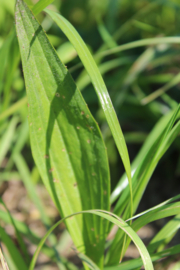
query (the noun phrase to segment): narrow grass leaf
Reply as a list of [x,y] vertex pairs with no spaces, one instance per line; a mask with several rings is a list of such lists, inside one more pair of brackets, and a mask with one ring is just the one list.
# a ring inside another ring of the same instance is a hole
[[[164,129],[162,134],[160,131],[159,138],[156,133],[154,138],[150,144],[151,146],[139,162],[139,167],[138,164],[132,179],[133,179],[134,205],[134,211],[136,211],[145,189],[149,181],[151,176],[159,161],[162,156],[172,143],[177,136],[180,130],[180,126],[179,122],[172,128],[174,123],[179,116],[179,105],[167,119],[166,126],[160,126]],[[106,262],[110,265],[116,264],[118,262],[119,256],[117,252],[117,247],[122,249],[122,241],[123,233],[120,231],[118,231],[115,238],[112,242],[111,246],[107,253]],[[129,193],[128,188],[122,195],[118,201],[115,207],[114,212],[120,216],[124,210],[123,219],[127,219],[130,207],[129,200]],[[152,144],[153,141],[153,146]]]
[[75,215],[86,214],[91,214],[100,216],[106,219],[115,224],[127,234],[132,240],[136,246],[137,247],[142,259],[145,269],[146,270],[152,270],[154,269],[148,252],[147,251],[142,241],[138,236],[127,223],[122,220],[122,219],[115,215],[110,212],[105,211],[101,210],[86,210],[88,211],[83,211],[76,213],[75,213],[64,218],[51,227],[52,228],[48,231],[39,244],[33,257],[30,265],[29,270],[33,270],[35,266],[37,258],[43,245],[50,234],[59,224],[63,222],[67,219],[70,218]]
[[4,207],[9,217],[14,228],[17,239],[21,249],[21,251],[23,254],[25,258],[26,263],[28,263],[30,259],[29,255],[28,254],[27,250],[21,235],[18,230],[16,226],[12,216],[11,213],[10,213],[2,199],[0,197],[0,202]]
[[53,0],[40,0],[33,6],[32,11],[36,17],[36,15],[37,15],[44,9],[53,2],[55,1]]
[[20,153],[15,153],[13,156],[14,163],[16,166],[21,176],[21,178],[27,191],[29,197],[39,211],[40,216],[42,221],[46,226],[47,227],[51,224],[50,220],[47,215],[44,207],[37,193],[34,185],[31,179],[31,175],[28,167],[23,157]]
[[[136,258],[138,259],[133,259],[129,261],[123,262],[120,264],[115,266],[105,267],[104,270],[132,270],[136,269],[140,267],[142,267],[143,263],[141,258]],[[179,254],[180,252],[180,245],[176,245],[176,246],[170,248],[162,251],[163,252],[158,252],[155,254],[151,254],[151,258],[152,262],[154,262],[168,256],[173,256],[171,255]],[[179,269],[180,268],[176,269],[179,270]]]
[[[51,45],[44,31],[35,18],[33,14],[22,0],[18,0],[16,7],[16,24],[20,49],[22,60],[28,99],[28,111],[32,152],[37,166],[41,176],[50,194],[62,217],[83,210],[98,208],[101,209],[109,209],[109,197],[110,189],[108,160],[104,143],[100,131],[87,106],[68,71],[59,59],[55,51]],[[93,218],[87,215],[86,217],[78,216],[68,220],[66,224],[74,242],[80,252],[85,254],[93,260],[98,266],[102,266],[103,262],[104,245],[106,236],[107,221],[95,216]]]
[[141,102],[144,106],[145,105],[151,102],[162,95],[170,89],[176,85],[180,82],[180,73],[178,73],[172,80],[157,90],[155,91],[151,94],[142,99]]
[[[9,215],[5,212],[1,210],[0,213],[0,217],[5,223],[10,224],[11,224],[14,226],[13,224],[14,223],[19,233],[21,234],[33,244],[37,246],[41,239],[37,234],[36,234],[24,223],[19,221],[14,218],[13,219],[13,223],[12,223],[12,220]],[[47,256],[53,261],[56,262],[59,260],[63,262],[63,263],[67,265],[68,263],[68,261],[63,257],[59,255],[58,256],[58,260],[53,248],[48,245],[44,245],[42,252]],[[70,263],[69,263],[70,265],[72,264]]]
[[24,106],[25,106],[26,103],[27,105],[27,97],[25,97],[21,99],[12,105],[0,114],[0,121],[1,121],[10,116],[18,111]]
[[127,221],[126,219],[126,222],[130,220],[133,220],[139,217],[144,215],[145,214],[150,212],[154,210],[156,210],[162,206],[174,201],[180,199],[180,195],[178,195],[174,197],[169,199],[158,205],[156,205],[156,206],[149,209],[143,212],[136,215],[131,218],[130,217]]
[[10,122],[7,129],[1,138],[0,143],[0,164],[1,164],[6,155],[8,150],[9,150],[10,147],[14,136],[15,130],[18,120],[18,118],[17,117],[13,117]]
[[155,236],[151,241],[149,245],[148,246],[148,251],[151,253],[155,252],[158,248],[158,251],[161,251],[161,247],[162,249],[172,238],[178,230],[180,226],[180,214],[178,215],[177,215],[164,226]]
[[[121,58],[110,60],[103,63],[98,66],[99,70],[101,74],[102,75],[103,75],[109,71],[113,70],[114,69],[123,65],[130,64],[133,62],[134,58],[135,57],[121,57]],[[87,86],[90,84],[91,80],[91,79],[87,73],[85,72],[83,72],[78,78],[76,81],[77,85],[81,91]]]
[[159,219],[171,216],[176,215],[180,213],[180,202],[175,202],[177,203],[173,203],[166,205],[163,206],[158,209],[156,209],[151,212],[144,215],[140,217],[132,224],[132,228],[136,231],[137,231],[142,227],[151,222]]
[[9,237],[5,231],[1,226],[0,228],[0,234],[1,240],[4,244],[8,250],[9,253],[12,259],[12,260],[16,266],[18,270],[28,270],[28,268],[22,256],[19,252],[17,248],[14,244],[10,237]]
[[[147,153],[154,152],[155,142],[158,142],[163,135],[167,127],[168,123],[173,115],[177,107],[175,109],[171,111],[160,119],[155,126],[149,135],[146,140],[135,159],[132,163],[131,167],[132,169],[132,177],[137,169],[137,168],[140,170],[144,170],[144,162],[146,161],[145,157]],[[111,203],[115,202],[115,201],[121,193],[127,186],[127,178],[125,174],[122,177],[114,190],[111,195]],[[122,206],[122,201],[124,195],[124,197],[128,196],[126,197],[130,196],[126,194],[126,192],[130,192],[126,189],[125,193],[124,191],[123,193],[115,207],[115,213],[121,214],[120,210]],[[132,181],[136,181],[137,178],[132,178]],[[179,119],[180,115],[178,115]]]
[[133,212],[133,199],[132,192],[131,175],[131,171],[129,157],[128,152],[122,131],[120,126],[114,109],[108,92],[102,77],[96,64],[86,45],[80,36],[72,25],[64,18],[59,14],[49,10],[45,10],[57,24],[68,38],[71,42],[75,48],[89,75],[92,81],[92,83],[99,98],[100,103],[105,114],[105,115],[118,149],[128,177],[130,191],[131,197],[131,216]]
[[163,37],[159,38],[151,38],[140,40],[135,41],[125,44],[119,46],[115,48],[101,52],[96,56],[105,56],[117,53],[122,51],[131,49],[144,46],[156,45],[161,44],[179,44],[180,42],[180,37]]

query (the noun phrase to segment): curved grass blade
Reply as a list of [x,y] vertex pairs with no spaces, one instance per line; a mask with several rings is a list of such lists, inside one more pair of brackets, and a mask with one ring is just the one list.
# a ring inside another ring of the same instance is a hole
[[[144,170],[144,167],[145,157],[150,151],[154,152],[153,148],[156,146],[154,142],[158,142],[163,135],[168,124],[176,109],[175,107],[175,110],[173,110],[166,115],[161,118],[155,126],[151,132],[148,137],[134,161],[133,161],[131,166],[132,170],[132,176],[134,175],[138,167],[140,168],[138,169]],[[114,190],[111,195],[111,203],[115,202],[115,201],[119,196],[123,190],[127,187],[127,183],[128,181],[126,176],[125,173],[122,177]],[[129,191],[127,189],[122,195],[118,203],[117,203],[115,208],[116,208],[115,212],[119,214],[120,212],[121,214],[120,209],[122,206],[122,200],[125,195],[126,197],[130,196],[125,193]],[[132,181],[135,181],[137,178],[136,179],[132,177]],[[179,119],[180,115],[178,115]]]
[[180,202],[175,202],[177,203],[173,203],[166,205],[163,206],[158,209],[156,209],[151,212],[144,215],[140,217],[132,224],[132,228],[136,231],[137,231],[142,227],[151,222],[159,219],[171,216],[176,215],[180,213]]
[[38,246],[35,252],[30,265],[29,270],[33,270],[35,266],[37,258],[43,245],[50,234],[59,224],[63,222],[67,219],[75,215],[86,214],[92,214],[100,216],[106,219],[115,224],[125,232],[132,240],[135,244],[138,249],[142,259],[145,269],[146,270],[152,270],[154,269],[149,255],[142,241],[138,236],[126,222],[125,222],[120,218],[114,214],[113,213],[101,210],[89,210],[85,211],[82,211],[68,216],[59,221],[54,225],[51,228],[46,234],[41,241]]
[[[55,51],[51,45],[44,31],[35,18],[33,14],[22,0],[18,0],[16,7],[16,25],[22,60],[28,99],[28,109],[30,129],[30,135],[32,151],[34,158],[43,181],[62,217],[83,210],[92,209],[96,208],[109,210],[110,177],[106,149],[99,129],[71,76],[59,59]],[[93,219],[88,215],[85,217],[74,217],[68,220],[66,224],[74,242],[80,252],[84,253],[94,261],[98,266],[102,266],[103,260],[104,245],[108,223],[100,218],[94,216]]]
[[[175,202],[177,203],[173,203],[166,205],[165,205],[146,214],[138,218],[132,225],[132,229],[137,232],[138,230],[147,224],[148,224],[153,221],[179,214],[180,212],[180,202]],[[128,239],[126,247],[126,250],[129,244],[130,244],[130,240]]]
[[[105,267],[104,270],[133,270],[143,266],[141,257],[136,259],[132,259],[134,260],[127,261],[115,266]],[[180,245],[176,245],[176,246],[170,248],[162,251],[155,254],[151,254],[151,258],[152,262],[154,262],[168,256],[173,256],[171,255],[179,254],[180,252]],[[178,270],[180,269],[175,269]]]
[[[165,205],[146,214],[137,219],[132,225],[132,229],[135,231],[137,231],[142,227],[151,222],[157,220],[174,215],[179,214],[180,212],[180,202],[176,202],[178,203],[174,203],[167,205]],[[118,257],[118,252],[113,251],[116,253],[114,258],[111,258],[108,262],[109,265],[113,265],[113,262],[116,261],[116,257]],[[123,237],[123,234],[119,234],[118,237],[118,241],[122,241]],[[128,237],[125,250],[126,250],[131,241]],[[116,247],[120,248],[120,245],[116,245]],[[111,253],[112,255],[112,252]],[[117,262],[116,263],[117,265]]]
[[180,42],[180,37],[162,37],[160,38],[151,38],[140,40],[135,41],[125,44],[119,46],[115,48],[104,51],[97,54],[97,58],[99,56],[105,56],[117,53],[122,51],[131,49],[144,46],[156,45],[161,44],[179,44]]
[[168,244],[168,243],[174,236],[178,230],[180,226],[180,214],[178,215],[177,215],[164,226],[155,236],[151,241],[149,245],[148,246],[148,251],[151,253],[155,252],[158,248],[158,251],[161,251],[164,246]]
[[[13,221],[19,233],[20,233],[27,239],[32,243],[37,246],[41,239],[41,238],[32,231],[31,231],[29,227],[22,222],[19,221],[14,218],[13,217]],[[56,253],[55,255],[54,249],[48,245],[44,245],[42,252],[52,260],[52,261],[57,263],[57,262],[61,263],[64,268],[64,265],[68,266],[67,267],[67,269],[71,269],[77,270],[77,268],[70,262],[64,257],[58,254],[58,258]],[[7,213],[1,210],[0,213],[0,217],[5,223],[13,225],[12,220]]]
[[141,100],[141,104],[145,105],[149,103],[157,98],[162,95],[170,89],[176,85],[180,82],[180,73],[178,73],[172,80],[157,90],[152,93]]
[[[159,133],[161,134],[158,139],[157,134],[153,140],[154,145],[151,144],[151,147],[147,153],[145,153],[143,158],[139,162],[139,167],[137,166],[135,173],[133,176],[133,180],[134,210],[136,211],[145,189],[150,179],[150,178],[160,159],[165,152],[170,146],[179,133],[180,131],[180,121],[173,127],[174,124],[179,115],[180,106],[178,106],[171,116],[169,120],[166,124],[163,129],[163,133]],[[117,263],[119,258],[118,259],[117,247],[120,249],[122,245],[122,237],[123,233],[120,231],[118,231],[115,238],[112,242],[111,246],[107,253],[106,262],[107,260],[108,265],[112,265]],[[114,211],[116,214],[121,215],[124,210],[123,219],[127,219],[130,207],[128,197],[128,188],[123,193],[116,205]]]
[[128,152],[122,131],[120,126],[114,109],[108,92],[102,77],[96,64],[93,58],[84,42],[72,25],[64,18],[61,15],[54,12],[46,9],[46,13],[50,15],[51,17],[61,29],[68,38],[75,48],[89,75],[91,79],[103,110],[115,141],[118,149],[128,177],[130,191],[131,201],[131,211],[131,217],[133,213],[133,197],[132,192],[131,175],[131,171],[129,157]]
[[149,209],[143,212],[138,214],[127,220],[126,221],[126,222],[132,220],[133,220],[139,217],[144,215],[145,214],[150,212],[154,210],[156,210],[161,207],[167,204],[176,200],[180,199],[180,195],[178,195],[174,197],[169,199],[158,205],[156,205],[156,206]]

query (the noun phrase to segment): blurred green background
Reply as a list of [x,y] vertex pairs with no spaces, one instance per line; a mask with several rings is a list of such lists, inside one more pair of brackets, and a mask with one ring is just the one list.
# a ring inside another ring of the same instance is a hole
[[[150,131],[161,117],[177,106],[180,101],[180,44],[162,44],[137,47],[105,56],[101,56],[101,52],[128,43],[138,40],[161,37],[178,37],[180,33],[180,0],[165,0],[161,1],[135,0],[56,0],[48,7],[53,10],[58,11],[74,25],[94,56],[105,81],[123,131],[127,144],[131,161],[134,159]],[[22,181],[27,190],[30,181],[36,185],[42,187],[42,183],[31,154],[28,130],[27,104],[23,74],[16,35],[14,33],[14,7],[15,1],[9,0],[0,0],[0,179],[1,183],[0,194],[4,194],[11,189],[12,183],[16,181]],[[90,109],[100,126],[107,147],[111,174],[111,186],[113,190],[124,171],[122,163],[119,156],[108,126],[92,85],[88,76],[84,70],[74,49],[60,30],[46,14],[42,12],[38,17],[51,42],[57,51],[60,58],[66,65],[80,89]],[[180,141],[178,137],[160,162],[154,173],[138,210],[142,211],[178,194],[180,175]],[[150,95],[160,89],[158,97]]]

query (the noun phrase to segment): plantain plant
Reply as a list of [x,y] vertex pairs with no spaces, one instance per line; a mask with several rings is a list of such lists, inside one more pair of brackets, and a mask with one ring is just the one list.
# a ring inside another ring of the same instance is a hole
[[[131,165],[125,140],[109,94],[101,74],[95,61],[84,42],[71,23],[58,13],[46,8],[52,1],[46,1],[40,0],[34,7],[30,1],[17,0],[15,11],[15,28],[7,41],[13,48],[14,69],[19,63],[19,50],[21,58],[27,96],[23,98],[10,111],[6,110],[0,115],[0,119],[4,119],[27,102],[28,106],[28,118],[31,150],[36,165],[44,184],[61,216],[61,220],[52,226],[51,222],[45,212],[44,206],[36,194],[36,190],[20,152],[22,148],[22,141],[26,140],[28,133],[27,121],[22,126],[10,161],[15,163],[19,171],[32,200],[41,214],[41,218],[47,229],[46,235],[41,239],[28,229],[26,225],[14,219],[8,211],[3,201],[0,203],[5,207],[5,211],[0,212],[1,219],[13,225],[22,251],[24,255],[23,257],[2,227],[0,228],[2,241],[6,246],[10,254],[9,262],[13,269],[26,269],[33,270],[40,251],[44,252],[52,261],[56,262],[59,269],[77,269],[77,267],[58,254],[57,243],[52,231],[64,221],[76,248],[77,254],[82,261],[85,269],[94,269],[121,270],[140,269],[143,265],[146,270],[153,270],[153,262],[165,257],[180,253],[180,243],[168,249],[166,247],[177,231],[179,227],[180,204],[178,195],[150,209],[138,214],[136,212],[149,181],[160,160],[180,133],[180,107],[177,103],[170,112],[162,117],[154,127]],[[101,107],[122,161],[125,171],[112,193],[107,150],[99,127],[88,107],[79,89],[82,85],[86,85],[91,81],[93,85]],[[70,73],[59,57],[42,26],[37,19],[37,15],[43,10],[52,19],[63,32],[74,47],[88,75],[82,72],[79,81],[75,82]],[[156,235],[146,247],[136,232],[141,228],[152,221],[171,216],[174,216]],[[119,51],[148,44],[171,43],[180,43],[180,38],[155,38],[151,40],[143,40],[107,50],[103,48],[96,57],[99,62],[106,55],[114,54]],[[122,89],[122,95],[117,99],[115,107],[123,101],[128,85],[132,83],[135,77],[152,58],[154,54],[153,48],[149,48],[143,56],[136,60],[134,64],[141,64],[139,70],[130,69],[125,79]],[[14,115],[0,145],[0,161],[6,154],[12,139],[12,135],[18,121]],[[140,253],[140,258],[127,261],[119,264],[132,240]],[[22,235],[26,236],[30,241],[38,246],[31,261],[27,252]],[[107,237],[114,225],[120,227],[113,240],[106,242]],[[179,74],[169,85],[165,87],[165,91],[179,80]],[[160,91],[155,96],[143,99],[144,103],[153,99],[159,95]],[[9,89],[7,84],[5,108],[7,107]],[[45,242],[49,236],[51,248]],[[125,63],[133,59],[124,59]],[[16,34],[20,50],[17,45]],[[117,62],[110,63],[116,66]],[[101,32],[103,26],[99,25]],[[110,212],[112,204],[114,209]]]

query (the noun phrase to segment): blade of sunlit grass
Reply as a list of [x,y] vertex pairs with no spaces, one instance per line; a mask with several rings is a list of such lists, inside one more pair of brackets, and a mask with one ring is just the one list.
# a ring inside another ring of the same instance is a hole
[[7,129],[3,135],[0,142],[0,164],[1,164],[10,147],[14,136],[15,130],[18,120],[18,118],[17,117],[13,117],[10,122]]
[[40,0],[33,6],[32,11],[36,17],[36,15],[37,15],[44,9],[53,2],[55,1],[53,0]]
[[0,115],[0,121],[8,117],[13,114],[19,110],[25,105],[27,104],[27,97],[25,97],[21,99],[12,105],[3,112]]
[[168,244],[169,242],[174,236],[178,230],[180,225],[180,214],[178,215],[177,215],[166,224],[155,236],[151,241],[148,246],[148,251],[151,253],[155,252],[158,248],[158,251],[161,251],[164,247],[164,246]]
[[159,38],[151,38],[134,41],[126,44],[121,45],[115,48],[98,53],[97,57],[98,56],[105,56],[117,53],[122,51],[131,49],[144,46],[156,45],[161,44],[180,44],[180,37],[163,37]]
[[120,228],[132,239],[139,251],[145,268],[145,270],[152,270],[154,269],[149,255],[143,243],[136,233],[129,227],[127,223],[125,223],[122,219],[115,215],[110,212],[105,211],[101,210],[86,210],[88,211],[83,211],[69,215],[70,216],[64,218],[59,221],[53,226],[51,228],[42,239],[37,248],[35,252],[30,265],[29,270],[33,270],[35,266],[37,258],[43,245],[50,234],[60,223],[64,222],[64,220],[71,217],[75,215],[84,214],[94,214],[102,217],[117,225]]
[[8,250],[9,253],[11,258],[15,265],[16,265],[17,269],[21,269],[28,270],[28,268],[23,258],[22,253],[21,255],[14,243],[11,239],[7,234],[4,229],[0,226],[0,230],[1,240],[4,244]]
[[[158,132],[157,134],[153,132],[155,135],[151,142],[151,148],[145,153],[143,158],[139,162],[139,167],[137,167],[133,177],[134,206],[134,210],[136,211],[145,189],[150,179],[150,178],[160,159],[165,152],[170,146],[180,131],[180,121],[173,127],[174,123],[179,116],[180,105],[174,111],[170,118],[168,116],[167,121],[165,126],[161,126],[162,129],[158,139]],[[109,266],[118,262],[118,253],[116,252],[117,248],[122,248],[122,242],[123,233],[120,231],[118,231],[115,238],[112,242],[111,246],[107,253],[106,260]],[[122,193],[122,195],[116,204],[114,211],[116,214],[121,215],[124,210],[123,217],[126,220],[130,209],[128,189]],[[127,245],[130,243],[129,240]]]
[[[114,68],[127,64],[131,64],[133,62],[134,58],[132,57],[121,57],[121,58],[110,60],[103,63],[98,66],[99,70],[101,74],[102,75],[103,75],[107,72],[114,69]],[[79,78],[78,78],[76,82],[78,86],[81,91],[88,85],[90,84],[91,80],[91,79],[87,73],[85,71],[84,74],[83,72]]]
[[[138,268],[143,266],[141,257],[136,259],[134,259],[127,261],[121,263],[121,264],[114,266],[105,267],[104,270],[129,270],[140,269]],[[152,262],[154,262],[168,256],[173,256],[171,255],[179,254],[180,252],[180,245],[176,245],[176,246],[170,248],[162,251],[155,254],[150,254]],[[179,270],[179,267],[178,269],[175,270]]]
[[151,94],[147,96],[141,100],[141,104],[145,105],[151,102],[162,95],[176,85],[180,82],[180,73],[178,73],[172,80],[157,90],[155,91]]
[[131,196],[131,210],[130,212],[132,217],[133,211],[133,197],[132,192],[131,175],[131,171],[129,157],[128,152],[122,131],[120,126],[108,92],[101,75],[97,66],[93,58],[84,42],[79,35],[72,25],[64,18],[60,15],[52,11],[46,9],[46,11],[57,24],[65,34],[74,46],[89,75],[90,76],[96,92],[99,98],[100,103],[105,114],[108,123],[120,154],[123,163],[126,171],[129,183],[130,192]]
[[127,219],[126,222],[132,220],[133,220],[139,217],[144,215],[145,214],[150,212],[154,210],[156,210],[161,207],[167,204],[176,200],[180,199],[180,195],[178,195],[165,201],[157,205],[156,206],[149,209],[136,215],[131,218]]

